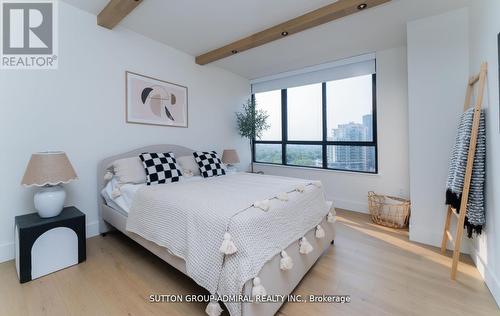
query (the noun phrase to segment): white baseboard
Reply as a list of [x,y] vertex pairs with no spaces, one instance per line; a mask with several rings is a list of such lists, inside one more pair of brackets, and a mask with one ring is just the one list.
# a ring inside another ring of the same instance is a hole
[[497,277],[490,269],[479,255],[475,248],[471,246],[471,257],[475,264],[485,283],[490,291],[496,302],[500,309],[500,283]]
[[86,228],[86,237],[88,238],[93,237],[99,234],[99,222],[97,221],[91,223],[87,223]]
[[330,201],[333,201],[333,206],[337,208],[353,211],[361,213],[364,213],[369,214],[367,202],[363,202],[344,200],[336,198],[329,198]]
[[0,263],[14,259],[15,255],[14,247],[14,243],[12,241],[11,243],[7,243],[0,245]]
[[[9,242],[11,243],[7,243],[0,245],[0,263],[14,259],[15,255],[14,242]],[[98,220],[94,222],[86,224],[86,237],[89,238],[95,236],[99,234],[98,224]]]

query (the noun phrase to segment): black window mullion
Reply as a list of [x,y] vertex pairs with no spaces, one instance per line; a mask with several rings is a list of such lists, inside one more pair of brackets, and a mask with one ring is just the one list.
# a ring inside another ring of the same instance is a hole
[[377,90],[376,79],[376,74],[373,74],[372,77],[372,131],[372,140],[375,150],[375,173],[378,173],[378,143],[377,122],[377,93],[376,88]]
[[287,161],[286,160],[286,144],[288,140],[288,135],[287,131],[288,127],[287,112],[287,90],[282,88],[281,93],[281,100],[282,105],[281,109],[282,117],[282,144],[281,142],[282,148],[282,165],[286,165]]
[[327,141],[326,143],[327,145],[342,146],[374,146],[377,144],[371,141]]
[[327,125],[327,111],[326,82],[322,82],[322,124],[323,138],[322,149],[322,153],[323,169],[327,169],[328,164],[327,163],[327,144],[326,144],[328,136]]
[[[368,147],[377,145],[375,144],[377,143],[366,141],[325,141],[327,142],[319,141],[287,141],[286,144],[291,145],[320,145],[327,144],[325,145],[344,146],[364,146]],[[282,144],[282,142],[280,141],[275,141],[257,140],[256,143],[263,144]]]
[[[257,140],[254,135],[251,146],[251,151],[252,167],[253,169],[253,162],[257,161],[256,160],[256,144]],[[255,98],[255,94],[253,92],[251,95],[251,100],[252,104],[255,104],[256,100]]]

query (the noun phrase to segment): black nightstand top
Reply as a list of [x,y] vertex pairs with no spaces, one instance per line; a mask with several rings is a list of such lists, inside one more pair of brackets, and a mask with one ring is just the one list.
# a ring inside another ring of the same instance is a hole
[[32,227],[45,225],[79,217],[85,216],[86,215],[73,206],[69,207],[65,207],[62,212],[58,216],[49,218],[41,218],[37,213],[33,213],[25,215],[17,216],[15,218],[15,222],[16,226],[20,229],[27,228],[32,228]]

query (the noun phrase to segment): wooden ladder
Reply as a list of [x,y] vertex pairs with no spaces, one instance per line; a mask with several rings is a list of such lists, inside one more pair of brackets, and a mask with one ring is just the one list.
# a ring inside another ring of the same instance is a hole
[[[479,74],[470,78],[467,85],[466,98],[464,108],[464,112],[470,107],[474,90],[474,86],[479,82],[479,89],[474,112],[471,136],[469,147],[468,155],[461,201],[459,213],[450,206],[448,206],[441,248],[442,255],[446,253],[447,245],[449,240],[454,246],[451,270],[451,279],[456,280],[457,269],[460,255],[461,243],[464,229],[464,225],[471,181],[479,128],[481,111],[487,74],[487,63],[483,63]],[[452,215],[458,219],[455,239],[450,232],[450,226]]]

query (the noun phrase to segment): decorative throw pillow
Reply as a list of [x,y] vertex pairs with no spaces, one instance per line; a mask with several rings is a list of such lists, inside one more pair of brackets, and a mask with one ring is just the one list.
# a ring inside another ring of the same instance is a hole
[[173,153],[144,153],[139,156],[143,164],[146,173],[147,179],[147,185],[158,184],[163,184],[169,182],[178,182],[182,174],[179,167],[177,165],[175,157]]
[[141,161],[139,157],[131,157],[117,160],[112,163],[111,167],[113,168],[114,174],[119,184],[121,185],[129,183],[136,184],[141,184],[147,182],[145,170]]
[[199,176],[200,174],[200,170],[198,165],[193,156],[189,156],[182,156],[177,158],[177,162],[180,167],[183,174],[183,176],[189,175],[194,176]]
[[193,154],[198,165],[200,170],[201,174],[204,178],[216,176],[225,175],[226,173],[225,169],[226,169],[225,165],[222,162],[215,151],[210,152],[194,152]]

